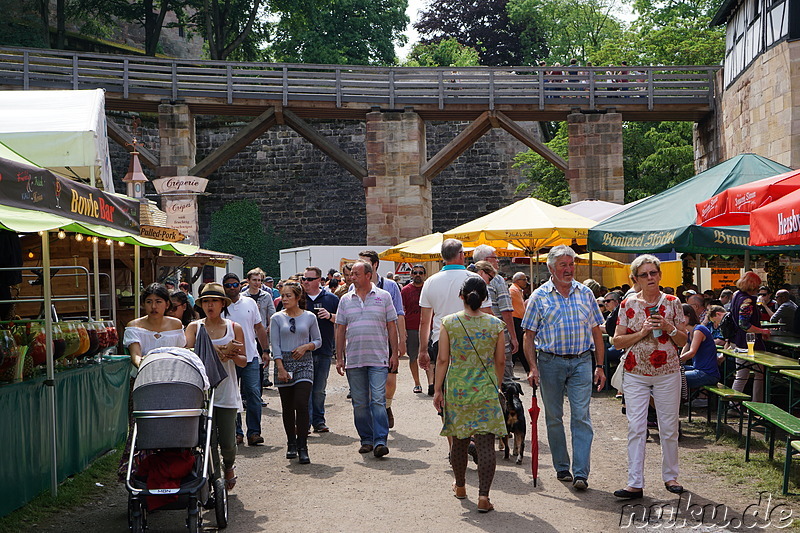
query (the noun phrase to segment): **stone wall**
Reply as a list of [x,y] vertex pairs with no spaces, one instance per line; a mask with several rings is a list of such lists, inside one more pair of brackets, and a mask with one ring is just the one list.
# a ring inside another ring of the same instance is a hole
[[800,41],[785,41],[763,53],[723,94],[721,105],[718,109],[724,127],[720,131],[720,151],[726,159],[743,153],[755,153],[793,168],[800,168]]
[[[366,202],[362,183],[286,126],[276,126],[264,134],[211,175],[206,195],[199,199],[199,210],[201,243],[209,237],[210,215],[231,200],[252,199],[261,207],[264,221],[288,238],[294,246],[317,245],[366,245]],[[522,197],[514,191],[521,180],[519,170],[512,168],[514,155],[527,148],[502,130],[491,130],[432,181],[433,231],[443,231],[503,207]],[[366,166],[365,122],[352,121],[309,121],[314,129]],[[197,163],[234,135],[245,123],[204,116],[196,116]],[[429,159],[456,136],[468,123],[426,122],[427,155]],[[140,136],[149,150],[158,155],[160,151],[157,116],[143,116]],[[125,192],[121,179],[127,171],[128,152],[111,141],[112,162],[116,191]],[[122,124],[129,130],[132,117],[119,113],[109,113],[109,119]],[[145,174],[153,180],[155,173],[145,168]],[[154,194],[151,184],[146,191]]]

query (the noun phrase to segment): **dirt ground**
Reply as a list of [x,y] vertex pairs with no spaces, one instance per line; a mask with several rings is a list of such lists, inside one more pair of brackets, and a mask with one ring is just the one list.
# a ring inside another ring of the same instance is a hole
[[[452,478],[446,440],[438,435],[441,426],[427,394],[415,394],[407,360],[403,357],[393,409],[397,420],[389,438],[390,455],[381,459],[359,454],[346,380],[331,369],[326,406],[330,434],[312,434],[308,442],[312,464],[304,465],[285,459],[285,441],[280,418],[280,402],[276,389],[266,390],[262,425],[265,445],[256,447],[240,446],[237,461],[238,483],[230,496],[229,533],[276,532],[460,531],[513,532],[602,532],[620,529],[694,531],[731,531],[740,529],[738,520],[760,508],[763,518],[765,505],[757,506],[759,495],[753,490],[734,487],[706,470],[691,457],[699,449],[726,449],[689,434],[681,439],[681,483],[690,491],[679,498],[666,492],[660,477],[660,451],[656,435],[647,444],[645,499],[639,501],[649,508],[648,522],[628,523],[632,511],[612,496],[613,491],[626,485],[626,421],[620,410],[620,403],[610,391],[596,394],[591,406],[595,432],[589,490],[576,493],[570,484],[557,482],[549,453],[542,414],[539,421],[540,463],[538,487],[532,486],[529,428],[524,462],[520,466],[504,459],[498,450],[498,465],[490,496],[496,511],[482,515],[477,512],[477,472],[471,462],[467,476],[468,499],[454,499],[451,489]],[[127,530],[127,493],[121,485],[114,485],[99,500],[36,527],[41,530],[70,532]],[[185,513],[171,511],[151,514],[148,518],[151,531],[185,532]],[[772,524],[746,517],[742,529],[778,529],[777,513],[772,513]],[[699,522],[691,518],[701,516],[703,504],[720,505],[715,520],[708,515]],[[215,531],[214,512],[204,513],[205,531]],[[524,384],[523,405],[530,406],[530,387]]]

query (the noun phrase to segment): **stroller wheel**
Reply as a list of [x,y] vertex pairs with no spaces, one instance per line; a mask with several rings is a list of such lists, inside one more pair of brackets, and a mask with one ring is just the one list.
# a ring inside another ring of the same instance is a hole
[[146,523],[146,511],[141,502],[137,499],[133,499],[129,497],[128,508],[128,518],[129,530],[133,533],[142,533],[147,530]]
[[223,529],[227,527],[228,521],[228,512],[227,491],[226,491],[223,479],[218,478],[213,481],[213,486],[216,521],[218,529]]
[[202,529],[202,524],[201,507],[195,498],[190,502],[188,518],[187,519],[187,526],[189,533],[201,533]]

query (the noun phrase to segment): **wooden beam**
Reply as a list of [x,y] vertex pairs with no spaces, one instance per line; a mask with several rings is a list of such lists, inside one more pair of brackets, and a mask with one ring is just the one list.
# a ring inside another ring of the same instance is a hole
[[512,120],[502,112],[497,111],[492,113],[499,127],[506,131],[518,140],[536,152],[549,162],[564,172],[569,168],[566,161],[544,144],[537,139],[528,131]]
[[282,112],[284,123],[319,149],[325,153],[345,169],[363,182],[368,176],[367,169],[340,148],[318,133],[307,123],[294,114],[291,110],[284,108]]
[[[108,118],[107,123],[107,133],[109,137],[129,152],[133,152],[133,136],[112,120]],[[141,163],[151,169],[156,170],[159,164],[158,157],[144,147],[139,143],[136,148],[139,153],[139,159]]]
[[490,121],[490,112],[486,111],[481,114],[475,121],[470,124],[426,163],[421,170],[421,175],[427,179],[431,179],[437,175],[449,165],[488,131],[493,127]]
[[210,174],[237,154],[245,147],[276,124],[275,109],[271,107],[239,131],[230,139],[224,143],[191,169],[188,175],[208,178]]

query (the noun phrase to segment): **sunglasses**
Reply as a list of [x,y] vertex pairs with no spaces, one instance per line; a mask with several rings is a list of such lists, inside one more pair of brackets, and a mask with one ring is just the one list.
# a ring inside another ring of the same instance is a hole
[[769,294],[767,293],[759,293],[759,296],[766,296]]
[[321,278],[319,277],[301,277],[301,280],[304,281],[313,281]]
[[296,325],[295,318],[291,318],[289,319],[290,327],[290,331],[291,333],[295,333],[296,331]]
[[412,275],[424,275],[425,273],[426,272],[420,271],[412,271]]
[[637,273],[637,277],[641,279],[652,277],[655,277],[661,272],[657,271],[651,271],[647,272]]
[[224,283],[223,286],[225,288],[236,288],[240,287],[240,283],[238,282],[234,282],[230,283]]

